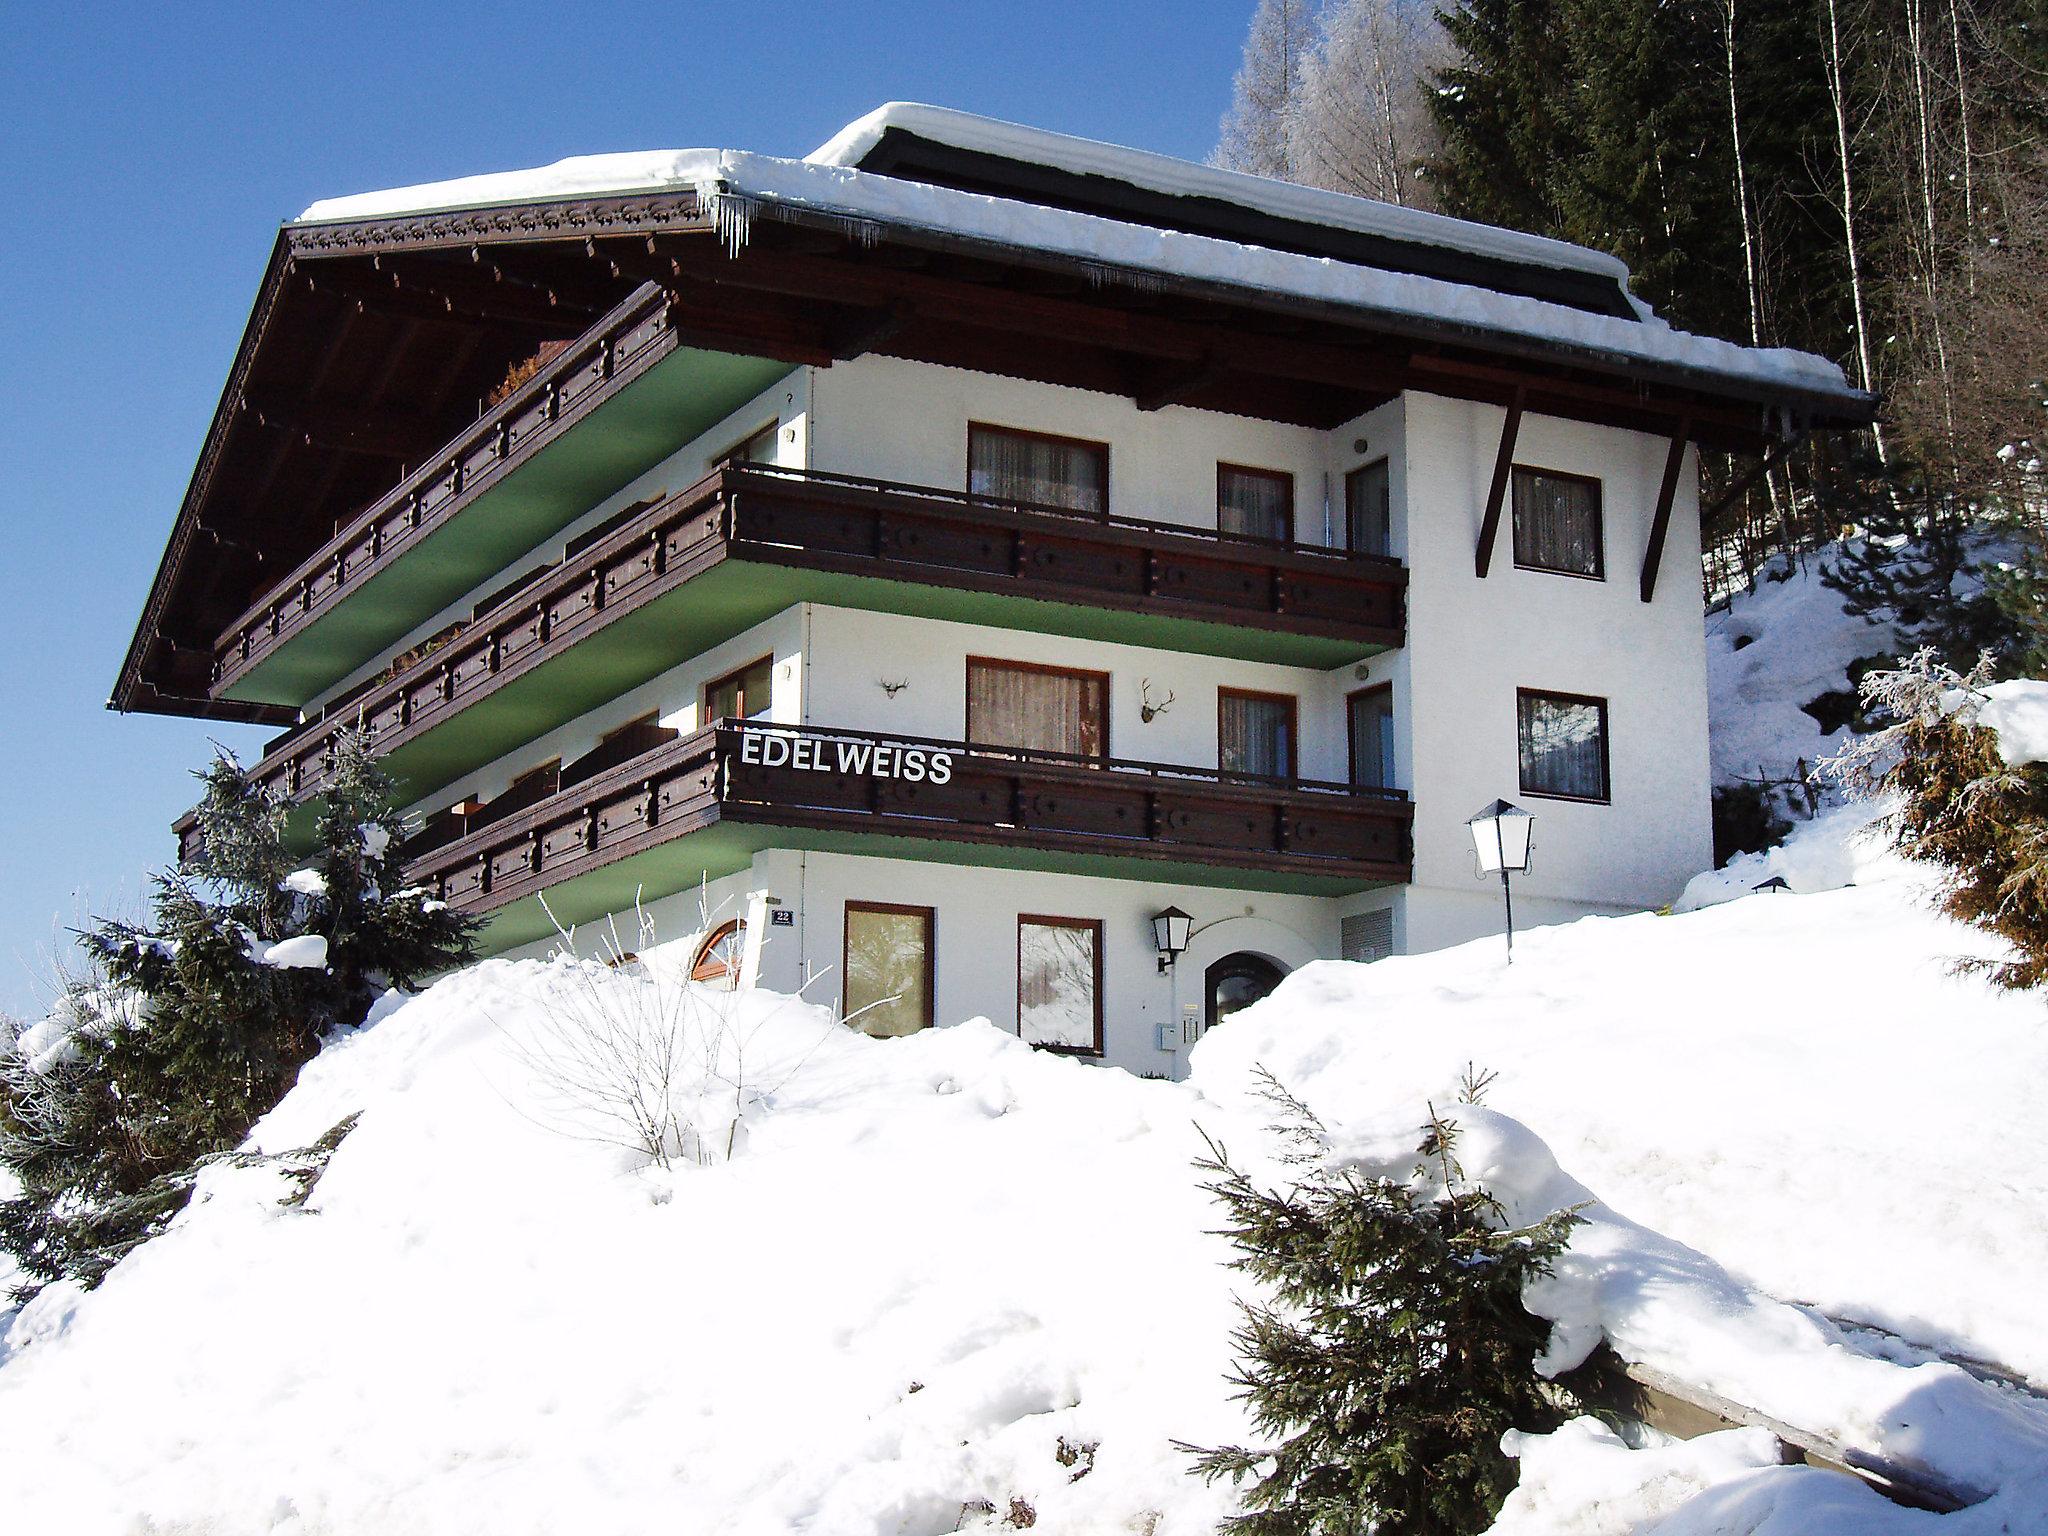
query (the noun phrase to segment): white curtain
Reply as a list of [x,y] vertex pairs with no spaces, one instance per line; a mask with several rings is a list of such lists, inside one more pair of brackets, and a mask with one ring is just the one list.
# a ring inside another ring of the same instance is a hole
[[931,1002],[928,992],[931,913],[922,910],[902,911],[861,909],[849,905],[845,915],[845,948],[844,1011],[862,1031],[874,1036],[900,1036],[921,1030],[931,1021]]
[[1521,786],[1527,791],[1593,799],[1608,798],[1604,710],[1598,703],[1527,693],[1520,695]]
[[1292,537],[1292,476],[1278,473],[1218,466],[1218,527],[1220,531],[1284,541]]
[[969,666],[967,712],[968,736],[971,744],[1096,756],[1104,754],[1103,680],[1100,676],[977,662]]
[[993,428],[975,427],[970,430],[969,459],[969,490],[975,494],[1058,506],[1098,513],[1106,511],[1107,451],[1102,445],[1040,438]]
[[1597,487],[1592,482],[1519,469],[1513,473],[1516,564],[1588,576],[1602,575],[1600,521]]
[[1291,700],[1224,693],[1219,698],[1220,766],[1225,772],[1290,778],[1294,770],[1294,712]]

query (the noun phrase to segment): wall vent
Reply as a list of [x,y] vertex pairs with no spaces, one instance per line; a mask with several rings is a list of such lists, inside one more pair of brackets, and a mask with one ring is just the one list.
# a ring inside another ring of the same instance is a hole
[[1354,962],[1370,962],[1386,958],[1394,954],[1392,908],[1382,908],[1342,918],[1341,926],[1341,951],[1343,960]]

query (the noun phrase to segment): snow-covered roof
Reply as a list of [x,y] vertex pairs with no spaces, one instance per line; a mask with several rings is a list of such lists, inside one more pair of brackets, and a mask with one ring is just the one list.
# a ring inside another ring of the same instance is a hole
[[1837,365],[1809,353],[1751,347],[1673,330],[1631,295],[1632,316],[1603,314],[1468,282],[1285,250],[861,170],[854,166],[892,129],[1002,159],[1116,180],[1148,191],[1227,202],[1273,217],[1501,261],[1603,277],[1626,293],[1626,266],[1609,255],[1546,239],[923,105],[894,103],[867,114],[801,161],[712,147],[581,156],[533,169],[490,174],[318,201],[296,222],[326,224],[494,206],[684,190],[694,191],[735,243],[756,211],[801,211],[1080,259],[1097,265],[1334,305],[1395,324],[1420,322],[1572,349],[1781,389],[1857,399]]

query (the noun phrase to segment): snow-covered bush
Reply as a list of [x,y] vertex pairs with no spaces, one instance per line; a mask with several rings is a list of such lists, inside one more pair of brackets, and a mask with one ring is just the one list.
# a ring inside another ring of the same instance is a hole
[[[1896,668],[1870,672],[1862,682],[1865,703],[1896,723],[1852,742],[1827,765],[1861,795],[1895,795],[1898,808],[1885,819],[1902,855],[1940,868],[1939,906],[1947,915],[1989,930],[2011,942],[2017,955],[2007,960],[1968,962],[2008,989],[2032,988],[2048,980],[2048,773],[2036,744],[2025,739],[2011,691],[2030,697],[2048,688],[2036,682],[1993,684],[1996,661],[1988,653],[1969,672],[1958,672],[1925,647]],[[2003,704],[2010,726],[2002,734],[1992,707]]]
[[185,868],[158,876],[150,925],[105,921],[79,936],[89,975],[67,986],[45,1021],[17,1035],[0,1054],[0,1161],[19,1179],[20,1194],[0,1203],[0,1240],[31,1284],[69,1276],[91,1284],[184,1206],[198,1163],[235,1149],[258,1118],[279,1102],[326,1033],[359,1023],[379,993],[471,957],[475,923],[416,891],[400,890],[400,826],[390,787],[358,734],[338,741],[334,771],[310,854],[299,860],[287,843],[285,803],[250,783],[226,756],[202,774],[201,851]]
[[1270,1301],[1243,1303],[1244,1321],[1232,1338],[1243,1362],[1235,1378],[1255,1428],[1279,1442],[1269,1447],[1195,1448],[1195,1471],[1207,1481],[1255,1479],[1225,1529],[1251,1536],[1342,1536],[1368,1530],[1401,1536],[1481,1532],[1517,1481],[1502,1435],[1554,1427],[1563,1418],[1535,1369],[1550,1329],[1522,1305],[1524,1284],[1549,1273],[1579,1218],[1569,1207],[1517,1229],[1489,1191],[1467,1180],[1457,1160],[1458,1124],[1431,1108],[1410,1173],[1331,1156],[1323,1126],[1305,1106],[1268,1077],[1266,1088],[1282,1115],[1275,1129],[1291,1146],[1285,1161],[1305,1171],[1291,1189],[1266,1189],[1215,1144],[1199,1164],[1229,1215],[1225,1232],[1241,1251],[1233,1264],[1266,1287]]

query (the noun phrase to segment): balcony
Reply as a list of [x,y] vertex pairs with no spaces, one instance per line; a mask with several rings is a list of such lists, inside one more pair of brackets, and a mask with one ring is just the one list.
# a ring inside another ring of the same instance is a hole
[[299,706],[679,448],[790,370],[787,362],[698,350],[685,345],[662,291],[648,286],[627,300],[427,462],[353,518],[230,627],[213,656],[211,690],[216,697]]
[[802,600],[1324,669],[1402,643],[1406,571],[1394,560],[1202,530],[808,471],[749,466],[722,468],[689,489],[631,509],[568,559],[502,598],[429,650],[350,693],[276,744],[252,770],[258,781],[296,798],[323,787],[332,737],[358,721],[374,732],[388,770],[414,796],[426,794]]
[[1410,878],[1412,808],[1404,794],[1312,781],[1263,779],[1182,767],[975,748],[959,743],[807,727],[725,722],[669,741],[532,802],[515,790],[509,812],[484,806],[425,830],[413,843],[407,878],[463,910],[493,914],[485,946],[493,952],[543,936],[551,927],[533,894],[544,890],[560,922],[582,922],[743,868],[762,847],[788,847],[1333,896]]

